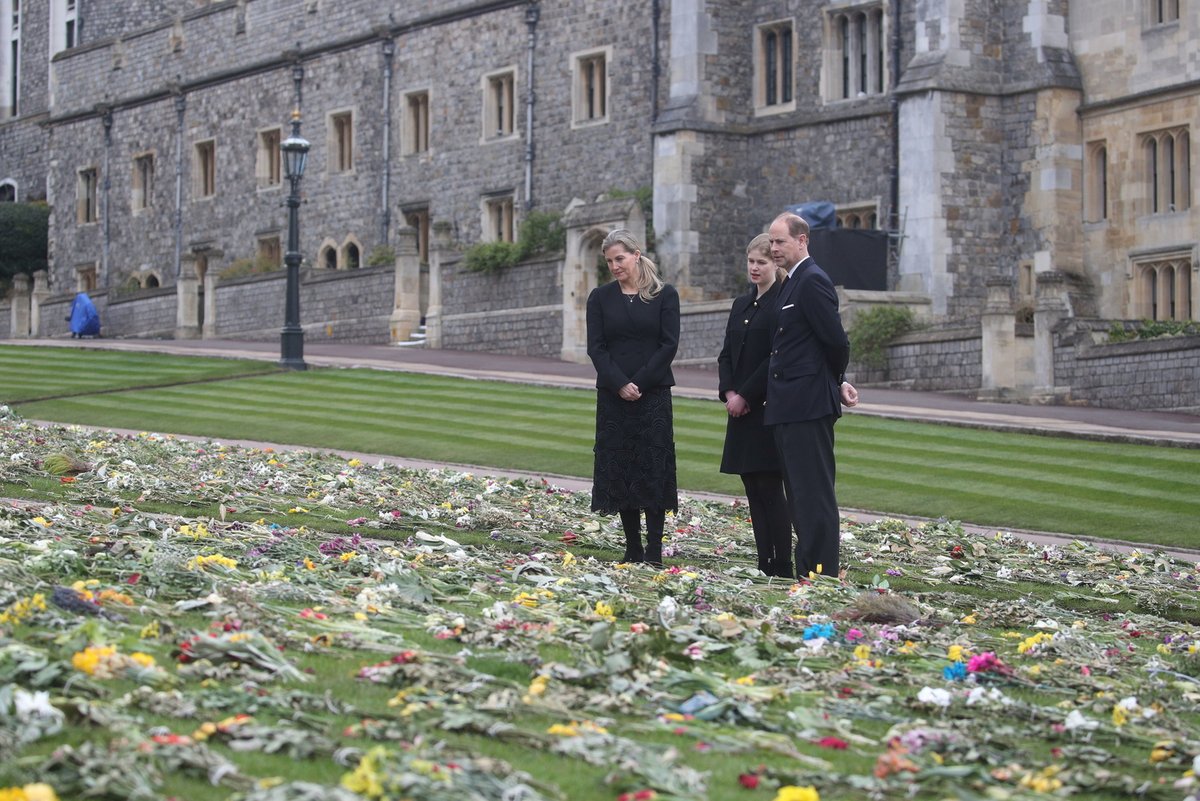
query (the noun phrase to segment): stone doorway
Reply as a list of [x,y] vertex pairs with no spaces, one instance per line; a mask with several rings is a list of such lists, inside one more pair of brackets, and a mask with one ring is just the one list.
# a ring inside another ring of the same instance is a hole
[[569,206],[563,218],[563,224],[566,231],[566,249],[562,277],[563,332],[561,358],[566,361],[584,363],[588,362],[586,332],[586,302],[591,291],[609,278],[599,268],[601,259],[600,246],[604,238],[610,231],[620,228],[629,229],[643,244],[645,239],[645,220],[639,205],[633,197],[615,200],[602,199],[588,205],[578,200]]

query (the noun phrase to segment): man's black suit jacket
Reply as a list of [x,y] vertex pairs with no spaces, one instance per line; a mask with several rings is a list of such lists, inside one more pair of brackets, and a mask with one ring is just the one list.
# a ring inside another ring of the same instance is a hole
[[801,262],[781,289],[776,330],[773,338],[766,397],[765,423],[769,425],[816,420],[830,415],[841,416],[839,386],[849,359],[849,341],[840,319],[836,291],[828,276],[810,257]]

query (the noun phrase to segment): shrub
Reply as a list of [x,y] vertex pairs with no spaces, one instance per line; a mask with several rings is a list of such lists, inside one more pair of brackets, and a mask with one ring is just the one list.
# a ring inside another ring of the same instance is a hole
[[1159,320],[1144,320],[1132,328],[1126,328],[1121,322],[1115,322],[1109,327],[1108,338],[1110,342],[1130,341],[1136,339],[1152,339],[1171,336],[1191,336],[1200,335],[1200,325],[1193,321]]
[[385,266],[394,264],[396,256],[395,250],[391,246],[385,245],[378,245],[367,255],[366,264],[369,267]]
[[532,212],[526,216],[520,225],[517,242],[502,242],[480,243],[469,248],[464,254],[463,267],[470,271],[491,274],[510,267],[534,256],[561,251],[565,248],[565,231],[557,214],[545,212]]
[[260,255],[255,257],[238,259],[232,262],[218,273],[220,279],[231,279],[249,275],[265,273],[280,269],[284,265]]
[[0,203],[0,289],[10,285],[12,277],[18,274],[32,275],[35,271],[48,269],[48,227],[49,207],[43,203]]
[[871,368],[881,368],[887,365],[887,346],[898,337],[918,327],[912,310],[901,306],[879,306],[857,315],[848,333],[851,347],[851,357],[855,362]]

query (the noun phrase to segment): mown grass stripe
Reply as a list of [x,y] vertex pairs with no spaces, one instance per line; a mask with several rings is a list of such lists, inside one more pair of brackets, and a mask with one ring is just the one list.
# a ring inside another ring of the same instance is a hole
[[[1178,472],[1166,472],[1158,476],[1131,476],[1119,470],[1060,464],[1044,466],[1030,465],[969,450],[959,450],[952,454],[891,448],[871,449],[849,447],[839,450],[842,469],[850,469],[861,460],[886,462],[897,467],[927,466],[960,472],[963,478],[984,482],[1001,483],[1009,479],[1026,482],[1068,484],[1076,487],[1101,490],[1167,502],[1192,495],[1188,488],[1194,485],[1178,476]],[[1200,512],[1200,498],[1196,506]]]

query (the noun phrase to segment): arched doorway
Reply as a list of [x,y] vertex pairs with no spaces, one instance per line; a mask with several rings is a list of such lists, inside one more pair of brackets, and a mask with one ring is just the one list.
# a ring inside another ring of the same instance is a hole
[[588,361],[586,349],[586,302],[590,291],[600,284],[599,260],[601,243],[609,232],[618,228],[627,228],[642,242],[645,238],[645,221],[638,202],[631,197],[617,200],[603,200],[590,204],[578,203],[569,208],[563,219],[563,224],[566,231],[566,251],[563,269],[562,291],[563,340],[561,358],[567,361],[583,363]]

